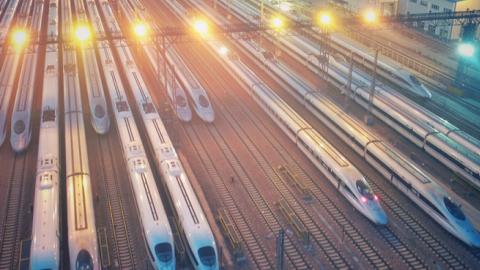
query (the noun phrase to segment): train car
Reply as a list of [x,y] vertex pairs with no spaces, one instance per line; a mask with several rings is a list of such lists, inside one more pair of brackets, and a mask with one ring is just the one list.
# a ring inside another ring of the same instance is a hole
[[235,63],[228,62],[232,70],[235,70],[235,74],[243,80],[243,84],[248,87],[248,92],[252,97],[288,136],[329,180],[339,191],[357,210],[374,223],[382,225],[387,224],[387,217],[384,211],[380,205],[377,196],[373,194],[369,185],[365,178],[344,156],[333,147],[317,132],[279,97],[259,80],[242,62],[236,61]]
[[[106,134],[110,128],[110,122],[104,90],[100,75],[100,68],[97,62],[93,41],[87,40],[80,45],[80,54],[82,59],[88,98],[89,102],[90,116],[91,123],[95,131],[99,134]],[[74,1],[77,12],[77,20],[80,25],[91,25],[87,23],[88,19],[85,12],[83,1],[79,0]]]
[[[127,69],[127,77],[129,81],[147,130],[149,141],[155,152],[156,164],[166,184],[169,193],[175,207],[175,211],[179,220],[183,230],[182,235],[184,241],[188,247],[187,249],[189,257],[195,269],[200,270],[207,269],[211,270],[215,269],[219,269],[218,254],[215,241],[212,232],[197,198],[180,162],[165,128],[151,100],[150,94],[146,90],[142,77],[138,75],[138,70],[132,69],[136,65],[126,65]],[[129,3],[125,1],[121,1],[124,11],[129,13]],[[130,53],[127,47],[125,50],[126,54],[120,54],[120,58],[125,57],[125,61]]]
[[[142,43],[141,45],[151,66],[155,74],[159,83],[163,85],[166,77],[167,84],[165,86],[170,103],[179,120],[183,122],[189,122],[192,118],[192,112],[185,91],[178,80],[169,68],[167,68],[167,73],[164,72],[164,66],[168,64],[164,62],[163,55],[161,58],[160,52],[152,44],[146,43]],[[136,18],[126,6],[130,6],[128,2],[126,5],[120,4],[121,9],[131,23],[135,23]],[[115,24],[113,29],[120,29]],[[153,25],[154,30],[158,31],[157,27]]]
[[475,247],[479,245],[480,235],[474,228],[457,203],[452,200],[450,195],[436,183],[433,178],[421,170],[409,160],[378,138],[373,135],[326,98],[309,86],[290,70],[280,63],[261,59],[260,61],[267,66],[280,78],[291,86],[294,97],[304,104],[308,109],[360,155],[364,158],[402,192],[444,228],[453,235],[468,245]]
[[[121,81],[119,72],[115,64],[110,46],[107,41],[101,41],[98,45],[100,58],[104,74],[106,74],[106,82],[112,102],[119,135],[122,143],[122,148],[125,161],[128,167],[129,177],[141,223],[146,246],[150,260],[155,269],[175,269],[175,257],[173,236],[155,180],[136,124],[128,102],[128,99]],[[94,1],[88,1],[87,7],[91,19],[100,17]],[[105,34],[101,23],[98,19],[94,26],[96,31],[101,34]]]
[[[77,61],[74,48],[65,47],[63,53],[63,71],[64,99],[65,113],[64,117],[65,123],[65,127],[66,193],[67,220],[70,269],[80,270],[85,269],[97,270],[101,269],[99,259],[93,201],[87,152],[85,130],[83,114],[81,91],[79,83]],[[70,36],[73,29],[70,1],[62,2],[62,14],[63,36]]]
[[58,66],[58,51],[53,51],[57,45],[53,44],[47,46],[52,50],[46,54],[43,89],[41,121],[40,125],[39,146],[37,162],[37,174],[35,188],[34,211],[32,225],[32,243],[30,249],[30,269],[34,270],[51,269],[59,269],[60,261],[60,238],[59,217],[60,213],[59,208],[59,180],[60,162],[59,149],[58,88],[59,83]]
[[[11,135],[10,140],[13,150],[18,153],[27,149],[31,139],[31,116],[33,97],[35,89],[35,79],[37,67],[38,53],[38,45],[29,45],[27,49],[25,49],[23,63],[20,74],[12,116],[11,125]],[[34,2],[33,12],[29,24],[29,31],[34,32],[40,32],[42,24],[44,1],[40,0]],[[39,41],[38,37],[35,41]]]
[[198,116],[204,121],[210,123],[214,121],[215,117],[213,108],[211,103],[205,90],[193,73],[190,70],[183,60],[174,48],[169,48],[167,51],[167,59],[170,64],[175,67],[176,73],[181,83],[185,88],[190,97],[190,99],[193,103],[193,107]]
[[181,225],[183,229],[182,237],[188,246],[187,251],[189,257],[193,265],[196,270],[207,270],[219,269],[218,254],[214,237],[200,204],[180,162],[176,156],[169,160],[164,153],[160,164],[163,175]]

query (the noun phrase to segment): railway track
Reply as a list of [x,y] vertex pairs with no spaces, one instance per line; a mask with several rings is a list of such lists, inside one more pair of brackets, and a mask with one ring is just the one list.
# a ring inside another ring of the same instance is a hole
[[[383,257],[367,239],[326,195],[303,172],[298,174],[308,182],[308,188],[312,191],[314,196],[329,213],[334,220],[352,242],[359,251],[372,266],[377,269],[384,269],[390,267]],[[320,230],[306,210],[298,201],[288,189],[284,179],[280,180],[278,176],[262,153],[257,148],[250,139],[243,140],[247,147],[260,165],[265,173],[281,193],[306,226],[318,244],[323,243],[322,238],[318,235]],[[400,256],[405,263],[412,269],[426,269],[425,264],[409,249],[405,245],[388,227],[375,226],[375,228],[382,236],[396,254]],[[256,127],[276,149],[289,164],[297,164],[277,140],[272,139],[274,135],[266,131],[269,129],[254,120],[259,118],[254,116],[249,109],[242,105],[243,112]],[[234,124],[240,122],[240,119],[235,119],[234,115],[240,115],[240,113],[234,113],[227,110],[223,114],[228,120],[228,121],[239,134],[246,133],[239,126]],[[325,253],[329,254],[331,249],[327,247],[318,246],[322,249],[325,248]],[[336,269],[342,266],[331,262]],[[295,166],[297,172],[301,170],[299,167]],[[220,100],[215,95],[215,100]],[[243,137],[249,138],[244,134]]]
[[[384,206],[385,204],[395,216],[411,231],[415,233],[415,234],[425,245],[430,250],[443,262],[451,269],[463,269],[468,268],[446,245],[429,231],[400,205],[400,203],[396,202],[388,193],[385,189],[380,187],[380,185],[376,182],[380,180],[372,180],[370,183],[375,193],[379,195],[383,198]],[[406,245],[397,242],[401,240],[390,237],[394,235],[391,230],[387,231],[384,228],[384,231],[379,231],[383,237],[402,259],[409,264],[421,267],[422,262],[418,257],[414,260],[415,254],[412,252],[406,252],[401,247]],[[271,136],[265,136],[270,139]],[[287,152],[285,156],[289,156]],[[297,172],[301,175],[303,173]],[[309,187],[313,187],[310,184]],[[448,234],[447,237],[451,237]],[[278,145],[274,143],[273,145]]]
[[[224,141],[219,142],[219,138],[214,138],[213,140],[215,144],[217,144],[222,151],[227,161],[235,172],[236,176],[240,181],[237,181],[244,187],[247,192],[249,197],[262,218],[266,226],[271,233],[276,235],[282,227],[278,218],[259,190],[254,186],[251,180],[246,173],[243,167],[226,145]],[[289,264],[295,269],[312,269],[311,263],[307,261],[303,254],[299,250],[295,244],[291,236],[286,235],[284,248]],[[194,132],[197,137],[204,140],[208,137],[207,134],[211,131],[203,126],[190,132]],[[212,151],[208,148],[205,148],[204,151]],[[203,146],[205,142],[201,142]]]
[[22,223],[23,214],[21,212],[24,208],[23,188],[24,184],[25,173],[27,166],[27,154],[15,154],[14,160],[8,180],[8,192],[6,198],[6,209],[2,224],[2,228],[0,242],[0,269],[9,269],[18,264],[18,246],[20,238],[20,230]]
[[241,237],[251,260],[255,265],[257,269],[273,269],[274,267],[259,236],[253,229],[248,219],[239,208],[232,195],[232,192],[221,178],[214,164],[215,159],[211,157],[207,148],[194,130],[190,125],[185,125],[182,129],[187,133],[190,140],[195,149],[195,153],[199,156],[203,166],[207,171],[221,197],[222,203],[228,211],[234,222],[235,226]]
[[113,147],[108,134],[106,138],[100,137],[98,138],[97,143],[101,168],[102,179],[105,189],[105,196],[109,214],[109,221],[111,229],[111,235],[113,240],[116,263],[119,269],[135,269],[138,263],[134,252],[135,248],[131,239],[131,235],[125,213],[125,203],[122,197],[120,178],[116,169],[115,171]]
[[[274,147],[280,154],[284,160],[286,160],[293,174],[298,176],[305,185],[312,193],[314,197],[329,214],[339,227],[343,228],[344,232],[357,248],[363,248],[364,246],[365,237],[359,233],[358,229],[353,224],[335,204],[332,200],[328,198],[318,185],[299,166],[298,161],[294,160],[285,148],[281,146],[281,145],[270,130],[264,124],[259,121],[254,121],[254,119],[259,119],[253,115],[251,111],[244,109],[245,113],[249,117],[251,122],[260,130]],[[423,261],[410,249],[406,245],[388,226],[374,226],[375,230],[379,233],[396,254],[412,269],[426,269],[427,267]],[[375,260],[375,256],[371,256],[369,260]]]

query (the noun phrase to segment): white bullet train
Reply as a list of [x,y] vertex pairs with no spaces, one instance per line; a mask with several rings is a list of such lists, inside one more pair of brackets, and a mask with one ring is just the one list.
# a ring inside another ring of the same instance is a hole
[[[90,114],[91,123],[95,131],[99,134],[106,134],[109,130],[110,126],[110,122],[105,95],[100,75],[100,72],[95,53],[93,41],[87,40],[80,44],[80,54],[82,59],[88,98],[89,102]],[[80,24],[88,25],[84,6],[82,0],[74,0],[77,13],[77,18]]]
[[349,202],[361,213],[374,223],[382,225],[387,224],[387,217],[382,207],[380,206],[378,197],[372,191],[364,176],[339,152],[315,130],[287,104],[261,81],[251,70],[238,60],[228,59],[224,58],[230,69],[234,71],[234,74],[246,88],[251,96],[274,121],[316,166],[330,181]]
[[[37,67],[38,55],[38,44],[32,44],[25,47],[23,62],[21,69],[20,76],[16,92],[16,96],[14,106],[12,113],[10,142],[13,149],[17,153],[26,150],[31,140],[31,115],[33,98],[36,87],[35,86],[35,79]],[[41,30],[43,14],[44,4],[43,0],[34,1],[33,12],[28,23],[30,33],[39,33]],[[39,40],[38,36],[35,40],[31,40],[30,42],[37,43]]]
[[[383,121],[430,154],[460,176],[461,176],[475,187],[480,189],[480,159],[478,151],[472,151],[468,149],[475,149],[476,140],[469,144],[465,142],[469,138],[462,133],[457,131],[450,126],[450,131],[446,130],[444,135],[431,126],[439,127],[442,119],[437,116],[431,117],[432,113],[418,108],[410,103],[407,107],[404,99],[390,91],[385,91],[381,86],[377,86],[372,112]],[[279,37],[280,43],[286,48],[286,52],[297,60],[305,62],[312,71],[317,72],[321,65],[314,55],[318,55],[318,48],[311,41],[299,36],[286,35]],[[356,94],[352,98],[362,106],[367,107],[369,95],[369,79],[362,77],[360,73],[354,72],[352,88]],[[331,55],[328,73],[333,81],[340,86],[347,86],[348,74],[348,67]],[[423,112],[430,117],[429,121],[425,120],[418,111]],[[244,12],[234,5],[231,9],[238,13]],[[449,127],[445,124],[444,130]],[[458,139],[458,143],[453,138]]]
[[[52,270],[59,269],[61,260],[60,255],[60,234],[59,221],[60,217],[59,202],[59,180],[60,164],[59,141],[59,121],[58,117],[59,113],[59,76],[58,67],[59,61],[57,44],[47,44],[44,68],[43,93],[42,98],[39,141],[38,145],[37,170],[32,228],[32,240],[30,250],[30,270],[41,270],[48,269]],[[57,0],[50,0],[49,4],[47,33],[49,42],[54,42],[58,40],[58,23]]]
[[205,90],[198,80],[192,72],[185,63],[181,57],[178,53],[175,48],[169,48],[166,55],[168,61],[174,68],[179,79],[181,83],[185,88],[188,93],[193,104],[194,109],[198,116],[204,121],[209,123],[213,122],[215,117],[213,108],[211,103]]
[[[410,72],[402,68],[398,67],[394,67],[384,62],[380,59],[378,59],[377,64],[379,68],[387,72],[390,76],[384,77],[399,86],[405,90],[418,97],[426,99],[431,99],[432,95],[429,89],[414,75]],[[364,60],[370,63],[374,63],[374,56],[370,55],[369,53],[359,49],[360,48],[355,47],[339,38],[334,35],[332,35],[330,40],[349,51],[353,52]]]
[[308,85],[297,75],[280,62],[263,58],[261,53],[254,51],[254,47],[244,41],[238,42],[258,59],[258,63],[263,65],[276,75],[276,79],[291,86],[290,91],[297,100],[302,103],[316,116],[341,138],[362,156],[374,167],[415,203],[419,206],[438,223],[448,231],[469,246],[478,247],[480,243],[480,235],[474,228],[457,203],[453,201],[448,193],[436,183],[434,179],[420,169],[409,160],[366,130],[359,123],[352,119],[334,104]]
[[[219,269],[218,254],[215,241],[211,229],[195,194],[179,160],[165,127],[153,103],[142,77],[139,72],[135,62],[131,61],[129,65],[124,65],[128,81],[132,90],[140,113],[144,122],[150,144],[154,151],[156,160],[156,165],[166,184],[181,226],[183,230],[182,236],[187,246],[188,255],[195,269],[200,270],[210,270]],[[131,52],[127,46],[116,46],[122,64],[131,59]],[[100,0],[104,17],[111,13],[109,5],[106,0]],[[120,3],[123,7],[123,11],[130,12],[128,0],[121,0]],[[115,18],[112,17],[111,22],[116,22]],[[116,29],[118,29],[118,23]]]
[[17,8],[19,3],[22,2],[19,0],[10,0],[4,11],[2,8],[3,15],[0,21],[0,44],[4,44],[5,41],[6,43],[7,36]]
[[[155,180],[136,124],[131,111],[126,93],[120,78],[120,74],[115,63],[110,46],[108,41],[100,41],[98,45],[100,58],[103,70],[105,75],[107,88],[112,102],[119,135],[122,143],[123,155],[128,168],[129,177],[136,203],[150,260],[155,269],[160,270],[175,269],[175,257],[173,236]],[[94,1],[88,0],[87,6],[91,21],[95,21],[94,27],[97,33],[105,34],[96,6]],[[108,29],[113,25],[108,25]]]
[[[76,57],[75,54],[75,48],[65,46],[63,52],[63,70],[64,100],[65,113],[64,117],[65,123],[65,134],[66,186],[68,237],[70,269],[75,270],[81,270],[85,269],[94,270],[100,269],[95,220],[91,185],[90,178],[83,112]],[[70,37],[73,28],[70,1],[64,1],[62,4],[62,15],[63,37]]]
[[[194,109],[199,117],[206,122],[213,122],[215,117],[211,102],[209,100],[208,96],[204,87],[200,84],[198,80],[185,63],[182,58],[174,48],[169,48],[167,51],[167,59],[170,64],[174,66],[176,72],[181,82],[186,89],[190,96],[191,101],[194,103]],[[180,6],[176,5],[170,1],[167,1],[166,4],[170,5],[174,11],[181,16],[185,16],[184,19],[188,18],[186,11]],[[186,21],[187,24],[191,24],[191,22]]]
[[[385,78],[412,94],[423,99],[431,99],[432,95],[430,90],[413,74],[407,70],[398,66],[395,64],[388,64],[380,59],[377,62],[377,67],[388,73],[390,75]],[[336,34],[331,34],[330,39],[334,44],[339,46],[349,52],[353,52],[357,56],[361,57],[361,59],[373,64],[375,56],[358,48],[336,36]],[[237,3],[238,4],[243,4],[242,9],[253,14],[259,13],[252,6],[248,5],[246,1]],[[314,35],[316,39],[321,40],[322,38],[320,33],[320,29],[314,29]],[[294,14],[282,12],[292,19],[296,19]],[[275,8],[271,3],[264,3],[268,7]]]
[[[192,112],[185,91],[178,80],[169,68],[167,68],[167,83],[166,88],[167,94],[170,100],[170,103],[174,110],[179,120],[186,122],[192,121]],[[164,62],[163,57],[158,49],[150,42],[141,42],[141,46],[156,76],[159,83],[163,85],[165,80],[164,66],[169,64]],[[142,11],[136,13],[132,11],[131,7],[127,2],[125,5],[121,4],[120,6],[130,23],[135,23],[139,18],[145,21],[144,14],[144,6],[139,6],[136,10]],[[154,31],[159,31],[157,25],[150,25]]]

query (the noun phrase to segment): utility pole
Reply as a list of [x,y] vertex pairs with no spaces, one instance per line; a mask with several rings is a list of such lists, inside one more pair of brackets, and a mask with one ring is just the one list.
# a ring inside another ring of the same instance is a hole
[[349,106],[348,105],[349,98],[352,97],[353,99],[354,92],[353,94],[352,85],[352,78],[354,62],[354,55],[352,50],[350,53],[350,60],[349,71],[348,80],[345,91],[345,107]]
[[283,228],[281,229],[280,229],[279,233],[276,239],[276,269],[279,270],[283,270],[284,268],[284,255],[283,257],[284,251],[284,244],[285,232]]
[[367,114],[365,117],[365,121],[367,125],[373,125],[373,119],[371,111],[372,110],[374,95],[375,95],[376,85],[377,67],[379,50],[377,46],[375,50],[374,67],[371,82],[370,89],[369,102],[368,107]]

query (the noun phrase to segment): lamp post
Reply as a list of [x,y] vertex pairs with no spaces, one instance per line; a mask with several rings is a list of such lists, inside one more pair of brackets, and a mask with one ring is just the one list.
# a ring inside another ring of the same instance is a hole
[[[375,51],[374,64],[370,87],[369,102],[367,110],[367,114],[365,116],[365,121],[367,125],[373,125],[374,121],[371,112],[376,89],[376,83],[377,69],[379,49],[376,43],[375,37],[373,38]],[[372,26],[378,23],[378,15],[376,11],[372,9],[367,9],[363,14],[363,18],[366,24]],[[372,33],[375,34],[375,32]]]

